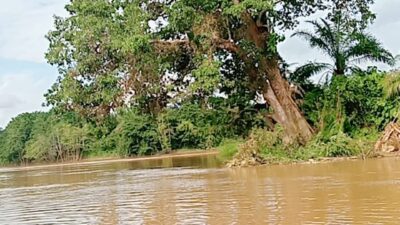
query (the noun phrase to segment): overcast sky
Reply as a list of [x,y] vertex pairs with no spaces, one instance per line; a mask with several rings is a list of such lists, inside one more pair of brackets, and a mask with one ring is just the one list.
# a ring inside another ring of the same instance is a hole
[[[64,6],[68,1],[66,0],[13,0],[11,1],[3,1],[0,10],[0,127],[5,127],[12,117],[24,112],[31,112],[41,110],[46,110],[40,106],[44,101],[43,95],[55,81],[58,75],[56,69],[46,64],[44,56],[48,44],[44,36],[52,28],[53,22],[52,15],[65,15]],[[396,0],[378,0],[372,9],[377,13],[378,17],[375,24],[371,28],[371,32],[382,41],[383,45],[395,54],[400,54],[400,12],[400,1]],[[307,61],[325,60],[325,57],[317,51],[309,49],[307,45],[304,41],[294,38],[290,38],[280,45],[280,50],[283,57],[290,63],[303,63]]]

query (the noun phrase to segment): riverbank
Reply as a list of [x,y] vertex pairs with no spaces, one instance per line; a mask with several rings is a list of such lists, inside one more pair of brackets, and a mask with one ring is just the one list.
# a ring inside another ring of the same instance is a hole
[[227,143],[226,146],[220,149],[223,154],[227,155],[228,167],[246,167],[267,164],[289,164],[301,162],[312,162],[332,160],[339,158],[350,159],[359,158],[361,159],[377,157],[380,151],[374,148],[377,138],[363,135],[356,137],[352,137],[342,132],[339,132],[326,138],[320,133],[307,143],[302,145],[297,143],[285,143],[284,138],[284,133],[279,129],[271,131],[260,129],[255,129],[246,140]]
[[10,166],[0,167],[2,169],[25,170],[39,169],[55,167],[71,166],[80,166],[100,164],[111,163],[127,162],[131,162],[149,160],[157,160],[169,158],[191,157],[211,155],[218,155],[219,151],[215,150],[179,150],[181,151],[176,151],[168,154],[164,154],[149,156],[126,158],[109,157],[89,158],[77,162],[75,161],[58,163],[36,164],[20,166]]
[[400,157],[400,153],[396,152],[389,153],[381,152],[365,157],[361,155],[357,156],[339,157],[325,157],[301,159],[288,159],[290,158],[271,159],[264,155],[258,155],[253,152],[248,152],[240,159],[235,158],[237,155],[227,160],[226,152],[223,150],[229,146],[231,150],[235,147],[233,143],[230,143],[217,149],[207,150],[180,150],[167,154],[163,154],[148,156],[127,158],[109,157],[95,157],[87,158],[77,162],[76,161],[66,162],[58,162],[17,166],[8,166],[0,167],[0,169],[25,170],[30,170],[70,166],[82,166],[102,164],[130,162],[150,160],[160,160],[170,158],[201,157],[199,156],[215,155],[228,167],[247,167],[264,166],[281,165],[304,164],[317,164],[334,162],[345,161],[352,161],[376,158],[385,158]]
[[338,162],[345,161],[361,161],[370,159],[389,158],[400,158],[400,152],[390,152],[392,153],[384,152],[380,152],[373,155],[366,157],[360,156],[338,157],[325,157],[305,159],[297,160],[299,159],[287,159],[289,158],[279,160],[277,159],[272,160],[267,158],[264,156],[256,155],[252,155],[247,158],[240,158],[242,159],[235,158],[227,162],[226,166],[230,168],[239,168],[254,167],[263,166],[284,165],[307,164],[318,164]]

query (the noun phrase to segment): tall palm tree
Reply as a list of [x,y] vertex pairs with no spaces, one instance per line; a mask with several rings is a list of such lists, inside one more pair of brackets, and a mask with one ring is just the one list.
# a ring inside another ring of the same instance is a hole
[[332,59],[333,63],[334,64],[311,62],[297,68],[292,77],[296,80],[301,80],[306,79],[318,73],[324,72],[334,75],[332,76],[344,75],[348,72],[355,69],[359,69],[357,64],[368,61],[371,62],[380,62],[392,65],[394,64],[395,60],[392,54],[382,46],[382,44],[374,37],[372,35],[362,31],[356,31],[346,32],[348,30],[340,20],[333,22],[329,22],[321,18],[321,22],[315,21],[308,21],[314,28],[314,32],[302,31],[297,32],[292,36],[298,36],[308,41],[310,46],[320,50]]

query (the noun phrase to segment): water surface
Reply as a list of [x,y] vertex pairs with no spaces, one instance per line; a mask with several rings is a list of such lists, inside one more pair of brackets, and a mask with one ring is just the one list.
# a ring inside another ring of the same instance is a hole
[[126,162],[115,162],[28,169],[0,169],[0,224],[218,224],[397,224],[400,220],[400,161],[395,158],[377,159],[365,161],[350,161],[311,165],[289,165],[234,169],[223,168],[214,155],[182,157]]

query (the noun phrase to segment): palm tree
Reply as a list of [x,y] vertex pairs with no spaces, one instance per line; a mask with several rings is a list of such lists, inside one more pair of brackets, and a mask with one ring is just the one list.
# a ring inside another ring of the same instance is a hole
[[371,62],[380,62],[392,65],[394,64],[395,60],[392,54],[382,46],[382,44],[374,37],[372,35],[362,31],[357,31],[345,32],[348,31],[343,23],[339,20],[335,22],[329,22],[321,18],[321,22],[315,21],[308,21],[314,28],[314,32],[302,31],[297,32],[292,36],[297,36],[307,40],[312,48],[317,48],[330,57],[334,64],[310,62],[296,69],[292,76],[293,79],[298,80],[304,80],[316,74],[323,72],[331,74],[334,76],[341,75],[345,75],[347,72],[359,69],[357,64],[368,61]]

